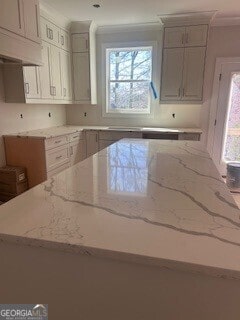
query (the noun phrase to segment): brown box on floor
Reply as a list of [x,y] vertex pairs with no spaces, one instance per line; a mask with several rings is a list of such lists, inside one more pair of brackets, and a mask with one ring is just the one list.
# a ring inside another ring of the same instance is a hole
[[8,201],[13,198],[22,193],[28,189],[28,184],[26,176],[26,172],[25,168],[21,167],[13,167],[8,166],[0,168],[0,201],[4,201],[4,202]]

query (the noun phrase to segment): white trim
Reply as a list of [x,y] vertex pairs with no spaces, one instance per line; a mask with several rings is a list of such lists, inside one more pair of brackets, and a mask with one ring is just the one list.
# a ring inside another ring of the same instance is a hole
[[162,28],[161,24],[158,22],[149,22],[151,23],[133,24],[114,25],[110,25],[98,26],[96,34],[103,34],[120,33],[127,32],[142,31],[140,32],[146,31],[161,30]]
[[[150,100],[150,113],[107,113],[106,110],[106,78],[107,74],[106,57],[106,49],[117,48],[148,47],[152,47],[152,83],[157,84],[158,75],[157,73],[158,67],[157,69],[158,57],[157,59],[158,53],[158,45],[157,41],[142,41],[134,42],[130,42],[122,42],[106,43],[102,44],[102,88],[101,87],[102,95],[102,117],[109,118],[139,118],[139,119],[143,118],[153,118],[155,109],[158,103],[159,99],[153,100],[151,96]],[[155,89],[159,92],[159,87]]]
[[173,26],[197,24],[209,24],[216,14],[218,12],[215,10],[213,11],[192,12],[184,13],[172,14],[168,14],[158,15],[161,24],[165,26]]
[[67,17],[62,14],[57,10],[53,7],[43,0],[41,0],[40,3],[40,16],[44,17],[45,18],[54,24],[66,30],[67,30],[70,28],[71,20]]
[[213,21],[212,20],[211,27],[215,27],[228,26],[233,26],[240,25],[240,17],[216,17]]
[[215,131],[215,120],[217,119],[218,103],[219,90],[220,84],[219,77],[221,73],[222,67],[224,64],[229,63],[240,63],[240,57],[225,58],[219,57],[220,58],[216,58],[215,70],[214,77],[212,95],[210,105],[209,123],[208,134],[207,148],[211,156],[213,155],[213,150]]

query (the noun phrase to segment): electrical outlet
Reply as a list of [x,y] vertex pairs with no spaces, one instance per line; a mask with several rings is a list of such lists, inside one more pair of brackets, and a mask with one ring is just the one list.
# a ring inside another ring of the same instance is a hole
[[23,119],[23,114],[20,114],[20,118]]
[[87,115],[86,111],[85,113],[84,111],[84,117],[88,116]]
[[48,114],[49,118],[50,117],[52,116],[50,111]]
[[176,116],[175,113],[172,113],[172,117],[175,119]]

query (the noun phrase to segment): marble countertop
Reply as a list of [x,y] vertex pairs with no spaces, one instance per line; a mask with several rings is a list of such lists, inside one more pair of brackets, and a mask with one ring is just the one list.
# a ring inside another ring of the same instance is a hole
[[133,127],[109,126],[111,127],[103,126],[82,126],[67,125],[63,126],[60,126],[47,128],[15,133],[6,135],[7,136],[31,137],[40,138],[49,138],[69,134],[86,130],[112,131],[127,131],[148,132],[171,133],[196,133],[201,134],[202,130],[198,128],[170,128],[148,127]]
[[208,154],[198,142],[132,139],[123,139],[104,150],[53,177],[0,207],[0,241],[64,251],[122,260],[137,263],[156,265],[160,267],[209,274],[214,276],[240,279],[240,211]]

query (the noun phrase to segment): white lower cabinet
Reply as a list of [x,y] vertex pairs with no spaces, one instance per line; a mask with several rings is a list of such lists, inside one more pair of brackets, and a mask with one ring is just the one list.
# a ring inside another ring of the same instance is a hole
[[61,166],[65,164],[69,163],[70,159],[69,154],[69,147],[67,143],[66,145],[65,145],[51,149],[47,151],[46,152],[46,164],[47,172],[48,172]]
[[98,133],[98,131],[87,131],[86,134],[86,156],[88,157],[98,152],[99,148]]

